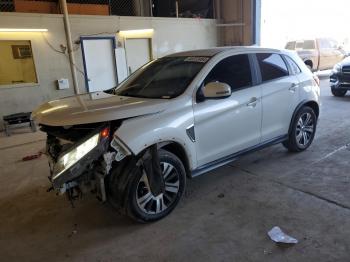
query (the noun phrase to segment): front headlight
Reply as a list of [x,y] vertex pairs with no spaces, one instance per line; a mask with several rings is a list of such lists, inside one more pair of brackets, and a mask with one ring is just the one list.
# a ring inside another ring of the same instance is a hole
[[336,64],[333,68],[333,72],[335,73],[337,73],[341,72],[342,67],[340,63]]
[[54,167],[54,174],[53,179],[57,178],[59,176],[68,169],[76,163],[86,155],[97,146],[99,142],[100,135],[101,134],[97,133],[81,144],[65,154],[59,158],[55,166]]

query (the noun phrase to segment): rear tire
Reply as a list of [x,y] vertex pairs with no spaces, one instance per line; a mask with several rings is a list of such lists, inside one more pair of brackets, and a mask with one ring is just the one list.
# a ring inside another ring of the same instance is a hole
[[347,92],[347,90],[341,89],[331,88],[331,91],[334,96],[339,97],[344,97]]
[[301,152],[305,150],[310,146],[313,141],[316,131],[317,121],[317,117],[313,109],[309,107],[305,106],[299,110],[291,124],[288,140],[282,143],[290,152]]

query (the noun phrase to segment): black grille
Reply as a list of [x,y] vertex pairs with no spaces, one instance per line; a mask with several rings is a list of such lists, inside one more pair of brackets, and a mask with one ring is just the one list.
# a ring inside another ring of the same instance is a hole
[[342,72],[345,74],[350,74],[350,66],[343,66],[342,68]]

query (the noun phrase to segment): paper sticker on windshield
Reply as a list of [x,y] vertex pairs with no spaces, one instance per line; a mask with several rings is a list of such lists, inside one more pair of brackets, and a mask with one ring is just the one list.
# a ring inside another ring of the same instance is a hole
[[201,63],[205,63],[210,59],[207,57],[188,57],[183,61],[188,62],[192,62]]

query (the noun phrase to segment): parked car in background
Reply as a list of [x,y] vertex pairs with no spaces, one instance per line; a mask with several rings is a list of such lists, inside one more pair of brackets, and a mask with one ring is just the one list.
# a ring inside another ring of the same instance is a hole
[[330,76],[330,79],[331,91],[334,96],[341,97],[345,96],[345,95],[350,88],[350,57],[347,57],[341,62],[335,65]]
[[337,41],[330,38],[317,38],[315,39],[307,39],[301,40],[291,41],[286,44],[285,48],[289,50],[295,50],[310,70],[313,71],[324,70],[333,68],[333,66],[343,60],[347,55],[346,51],[337,43]]
[[47,135],[47,153],[51,169],[50,182],[58,192],[67,193],[69,199],[78,198],[82,192],[96,192],[102,201],[108,201],[115,207],[136,220],[146,222],[163,218],[175,208],[184,192],[187,178],[195,177],[228,163],[247,153],[281,142],[291,152],[304,152],[311,144],[315,135],[319,109],[320,89],[312,73],[294,52],[248,47],[236,47],[191,51],[174,54],[153,61],[142,67],[116,88],[102,92],[75,96],[45,103],[33,112],[33,116]]

